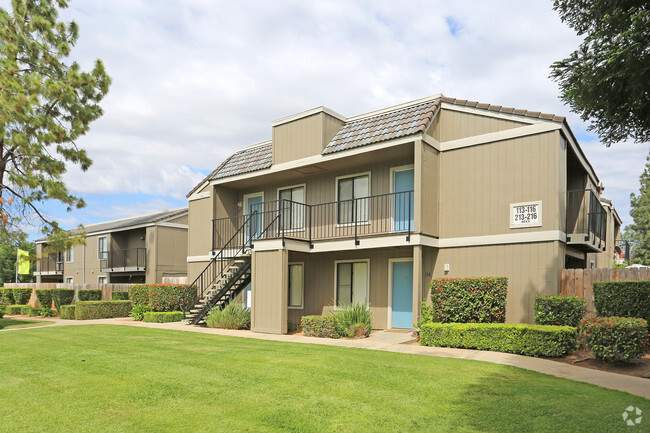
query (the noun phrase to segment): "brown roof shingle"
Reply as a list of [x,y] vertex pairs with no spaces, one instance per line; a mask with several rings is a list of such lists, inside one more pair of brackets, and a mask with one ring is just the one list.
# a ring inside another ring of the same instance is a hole
[[561,123],[565,121],[565,117],[552,114],[543,113],[525,110],[523,109],[516,109],[509,107],[502,107],[502,106],[484,103],[481,103],[442,96],[442,102],[462,106],[464,106],[509,114],[512,114],[542,119],[543,120],[549,120]]

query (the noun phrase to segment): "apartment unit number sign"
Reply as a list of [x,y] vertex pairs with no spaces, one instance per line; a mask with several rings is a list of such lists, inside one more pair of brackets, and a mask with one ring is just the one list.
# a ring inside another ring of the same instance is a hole
[[537,227],[542,226],[542,201],[532,201],[534,202],[516,203],[510,203],[510,228],[514,228]]

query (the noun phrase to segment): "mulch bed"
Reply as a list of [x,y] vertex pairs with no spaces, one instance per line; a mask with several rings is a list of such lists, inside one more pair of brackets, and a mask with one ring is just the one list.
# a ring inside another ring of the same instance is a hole
[[650,379],[650,355],[637,359],[632,360],[628,362],[623,362],[609,363],[597,360],[590,352],[583,350],[579,350],[562,358],[544,358],[551,360],[577,366],[632,376],[642,377]]

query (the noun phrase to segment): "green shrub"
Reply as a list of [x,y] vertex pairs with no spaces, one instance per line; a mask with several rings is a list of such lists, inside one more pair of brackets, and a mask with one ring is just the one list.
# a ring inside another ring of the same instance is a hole
[[77,299],[80,301],[100,301],[102,297],[102,290],[98,289],[81,289],[83,290],[78,290],[77,295]]
[[356,336],[368,336],[372,329],[372,319],[371,314],[366,304],[360,303],[355,303],[340,306],[334,314],[336,319],[335,319],[337,334],[341,336],[351,337]]
[[178,312],[148,312],[144,313],[144,322],[159,323],[178,322],[183,320],[184,316],[183,312],[176,311]]
[[31,308],[27,315],[30,316],[40,316],[41,310],[40,308],[36,308],[30,307]]
[[9,304],[16,304],[15,300],[13,296],[13,289],[9,288],[0,288],[0,297],[5,298],[9,301]]
[[75,304],[75,320],[83,320],[109,318],[120,317],[128,317],[132,306],[130,301],[109,301],[80,301]]
[[39,315],[43,317],[54,317],[55,315],[55,311],[50,308],[40,308],[39,311]]
[[535,324],[542,325],[554,325],[578,327],[580,323],[584,318],[586,311],[586,304],[584,298],[567,295],[549,295],[536,297],[534,304],[535,316]]
[[505,315],[507,288],[507,278],[501,277],[486,277],[482,278],[435,279],[431,282],[433,317],[436,322],[451,323],[501,323],[505,321]]
[[243,304],[236,302],[230,302],[224,309],[214,308],[208,314],[206,318],[206,326],[213,328],[240,329],[249,329],[251,321],[251,312]]
[[7,305],[5,308],[5,314],[14,315],[18,315],[22,314],[21,311],[23,307],[28,307],[27,305],[13,304],[11,305]]
[[561,357],[577,349],[577,328],[565,326],[531,325],[527,324],[485,324],[427,323],[422,326],[420,337],[420,344],[426,346],[451,347],[494,351],[534,356]]
[[35,310],[34,308],[28,305],[26,305],[21,307],[21,313],[19,314],[27,316],[31,315],[32,311]]
[[59,312],[60,316],[61,319],[65,319],[74,320],[75,318],[75,306],[73,305],[62,305],[60,308]]
[[39,303],[42,308],[51,308],[52,304],[52,290],[50,289],[36,289],[35,292],[37,298]]
[[336,318],[334,315],[323,316],[317,315],[311,316],[303,316],[301,319],[301,327],[305,336],[325,338],[339,338],[340,336],[337,331]]
[[585,319],[580,325],[580,341],[584,344],[585,348],[591,351],[599,359],[610,362],[621,361],[628,361],[634,358],[641,358],[647,353],[649,341],[647,323],[644,319],[638,318],[614,317],[596,317]]
[[154,284],[148,286],[149,300],[148,305],[150,305],[153,311],[177,311],[181,310],[188,311],[192,300],[193,302],[196,289],[189,285]]
[[111,297],[112,295],[112,300],[128,300],[129,298],[129,293],[125,291],[113,291]]
[[5,313],[6,309],[5,305],[0,305],[0,319],[2,319]]
[[17,304],[25,305],[29,302],[32,292],[33,288],[13,288],[12,291],[15,302]]
[[60,307],[63,305],[69,305],[73,302],[75,292],[74,289],[68,289],[58,288],[56,289],[52,289],[52,299],[54,303],[56,310],[60,312]]
[[131,285],[129,288],[129,296],[131,300],[134,305],[148,305],[149,301],[149,285]]
[[597,282],[593,284],[594,300],[594,305],[598,316],[606,316],[629,317],[644,318],[646,322],[650,322],[650,281],[620,281],[616,282]]
[[132,307],[130,315],[135,321],[142,321],[145,313],[150,312],[152,311],[150,306],[143,304],[134,304]]

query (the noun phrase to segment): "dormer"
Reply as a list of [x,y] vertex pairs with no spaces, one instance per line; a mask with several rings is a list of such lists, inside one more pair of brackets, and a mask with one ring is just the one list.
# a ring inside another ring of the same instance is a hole
[[311,156],[320,155],[323,150],[345,123],[345,117],[325,107],[320,107],[283,118],[272,123],[272,161],[273,165],[300,159]]

